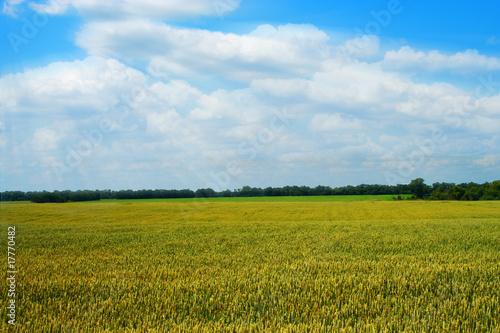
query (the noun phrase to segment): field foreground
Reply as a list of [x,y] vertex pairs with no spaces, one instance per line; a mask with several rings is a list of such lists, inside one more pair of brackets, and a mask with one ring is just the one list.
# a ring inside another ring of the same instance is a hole
[[36,332],[275,332],[451,332],[500,332],[500,202],[423,202],[360,201],[354,202],[118,202],[51,204],[10,203],[1,205],[2,252],[6,255],[8,226],[16,226],[17,299],[17,322],[15,330],[8,326],[6,312],[7,286],[0,295],[1,331]]

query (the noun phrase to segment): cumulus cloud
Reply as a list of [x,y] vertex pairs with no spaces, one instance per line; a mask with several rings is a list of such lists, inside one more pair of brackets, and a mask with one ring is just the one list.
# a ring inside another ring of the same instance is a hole
[[[412,82],[406,78],[397,74],[384,72],[378,65],[355,61],[347,64],[332,61],[323,66],[323,71],[318,71],[309,79],[276,79],[254,80],[251,85],[256,90],[267,93],[273,96],[295,100],[299,99],[317,103],[330,105],[342,108],[355,109],[363,108],[367,111],[384,112],[388,110],[394,110],[395,103],[407,100],[409,94],[416,89]],[[429,93],[434,93],[431,88]]]
[[148,126],[148,131],[164,133],[172,133],[178,128],[180,124],[181,118],[179,114],[173,110],[168,111],[163,113],[152,113],[147,116]]
[[364,127],[359,119],[351,119],[342,117],[342,115],[338,114],[316,114],[310,122],[309,129],[313,131],[363,131]]
[[125,94],[131,94],[135,88],[142,85],[145,78],[144,74],[132,68],[128,68],[117,60],[94,57],[89,57],[83,60],[71,62],[55,62],[46,67],[33,69],[29,69],[22,73],[3,76],[0,81],[2,89],[2,108],[7,112],[24,112],[50,114],[84,109],[88,112],[105,111],[120,101],[118,96]]
[[185,77],[221,76],[231,79],[248,81],[260,77],[291,75],[299,76],[310,75],[320,68],[322,60],[329,56],[328,37],[325,33],[310,25],[283,25],[276,28],[269,25],[260,26],[252,32],[245,35],[227,34],[197,29],[178,29],[162,23],[140,20],[134,21],[106,22],[93,22],[85,25],[77,36],[76,43],[93,55],[111,57],[126,56],[150,61],[149,70],[164,77]]
[[474,102],[474,104],[478,109],[482,110],[484,115],[495,116],[500,116],[500,94],[489,97],[484,97],[479,99]]
[[479,73],[500,70],[500,59],[493,57],[487,57],[481,54],[476,50],[468,50],[451,55],[445,55],[436,50],[427,52],[417,51],[407,45],[396,51],[387,51],[384,58],[381,62],[384,69],[399,71],[413,71],[436,72],[449,72],[461,74],[468,73]]
[[291,153],[286,153],[281,155],[277,157],[277,161],[290,164],[291,163],[301,162],[305,163],[316,164],[321,163],[329,159],[327,153],[317,152],[295,152]]
[[473,163],[475,165],[487,167],[495,166],[499,166],[500,164],[500,154],[488,154],[483,157],[484,158],[474,160]]
[[323,104],[328,104],[344,108],[358,108],[362,107],[370,109],[387,110],[387,106],[406,97],[412,85],[410,81],[395,74],[384,72],[378,66],[356,61],[348,64],[341,64],[332,61],[325,65],[322,71],[318,71],[309,79],[275,79],[255,80],[251,83],[254,88],[274,96],[287,97],[293,100],[299,98]]
[[[190,0],[189,4],[180,0],[130,0],[126,1],[116,0],[101,1],[93,0],[47,0],[43,2],[30,1],[29,4],[32,9],[38,12],[54,15],[64,14],[71,7],[75,8],[80,15],[90,19],[105,19],[107,20],[145,16],[160,19],[168,19],[172,20],[200,16],[224,16],[238,8],[241,0],[227,0],[223,1],[215,0]],[[9,0],[4,3],[4,13],[9,14],[15,13],[17,5],[26,0]]]
[[[377,36],[367,36],[348,41],[338,46],[331,45],[327,34],[311,25],[261,25],[248,34],[223,33],[197,29],[178,28],[159,22],[131,19],[116,15],[121,20],[89,22],[77,34],[77,44],[91,55],[86,59],[70,62],[57,62],[43,68],[28,69],[21,73],[0,77],[3,115],[0,147],[7,151],[5,156],[22,165],[38,164],[49,169],[54,161],[64,163],[67,156],[66,147],[77,147],[84,132],[98,128],[100,118],[111,115],[114,106],[125,103],[130,112],[127,119],[113,124],[111,133],[103,135],[102,142],[73,172],[81,176],[87,174],[106,179],[120,173],[120,179],[132,178],[141,184],[139,175],[165,177],[165,187],[178,187],[165,173],[189,180],[197,178],[200,188],[212,181],[210,174],[224,172],[228,163],[239,161],[239,174],[248,178],[231,177],[231,188],[246,185],[242,181],[260,179],[256,172],[286,168],[286,183],[294,183],[294,174],[305,174],[304,165],[312,165],[319,170],[307,176],[306,183],[322,183],[332,170],[343,170],[347,166],[362,170],[374,170],[372,181],[385,181],[382,175],[388,169],[397,174],[402,162],[412,161],[416,141],[422,141],[431,136],[434,129],[442,129],[448,141],[440,141],[422,166],[441,165],[454,160],[451,155],[476,156],[476,152],[487,152],[497,145],[498,139],[492,138],[500,126],[500,95],[474,97],[471,93],[446,82],[416,83],[407,71],[427,67],[431,71],[454,71],[458,72],[495,70],[498,60],[469,51],[447,56],[436,51],[426,53],[407,48],[387,52],[382,62],[372,62],[381,47]],[[233,88],[205,90],[196,86],[195,79],[218,78],[240,81]],[[272,120],[281,108],[289,109],[295,118],[279,131],[270,131]],[[20,122],[27,113],[33,124],[28,128],[17,130],[18,145],[10,147],[13,119]],[[72,125],[62,132],[46,115],[72,120]],[[495,164],[497,159],[486,154],[484,159],[468,163],[477,167]],[[150,74],[125,65],[129,62],[145,64]],[[81,12],[86,3],[90,14],[93,1],[79,2]],[[467,139],[474,143],[474,149],[463,152]],[[118,9],[124,13],[126,4],[119,2]],[[44,7],[46,11],[58,12],[56,7]],[[144,10],[157,2],[145,2]],[[77,6],[72,1],[66,1],[67,6]]]
[[372,57],[378,54],[380,46],[380,40],[378,36],[372,35],[363,35],[365,36],[358,37],[354,39],[348,40],[341,46],[338,49],[341,53],[348,57],[359,58],[365,58]]
[[497,168],[500,164],[500,154],[488,154],[483,157],[484,158],[478,159],[473,161],[474,165],[477,165],[486,167],[497,166]]
[[39,151],[48,150],[53,150],[57,148],[59,141],[62,137],[61,133],[59,133],[47,127],[43,127],[36,130],[33,136],[32,143],[34,149]]
[[[363,62],[354,61],[347,64],[331,62],[309,79],[274,79],[254,80],[251,87],[257,92],[297,103],[317,103],[339,110],[344,110],[363,117],[376,116],[382,123],[401,122],[406,118],[416,121],[430,122],[444,128],[458,128],[470,130],[479,133],[493,133],[499,116],[500,104],[500,94],[475,100],[470,92],[462,90],[448,83],[438,82],[429,84],[415,83],[407,75],[386,71],[377,63],[368,64]],[[313,120],[311,127],[318,130],[327,128],[340,129],[344,119],[337,114],[317,114]]]

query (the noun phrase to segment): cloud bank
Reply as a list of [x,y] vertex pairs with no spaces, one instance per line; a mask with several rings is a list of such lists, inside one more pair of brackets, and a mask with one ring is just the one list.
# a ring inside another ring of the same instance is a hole
[[[498,150],[500,121],[500,88],[496,82],[500,68],[500,59],[483,55],[476,50],[466,50],[449,55],[439,51],[420,51],[407,46],[381,53],[382,38],[371,34],[333,44],[326,32],[311,24],[258,25],[248,33],[225,33],[203,29],[183,28],[160,21],[173,18],[221,15],[220,10],[212,1],[197,0],[184,7],[176,1],[111,1],[104,6],[94,0],[26,3],[36,11],[60,16],[73,7],[87,21],[76,34],[75,43],[89,54],[84,59],[61,62],[2,76],[0,82],[2,95],[0,133],[2,183],[26,185],[23,189],[78,189],[84,184],[89,188],[193,188],[212,187],[218,190],[238,188],[244,185],[261,186],[379,183],[405,183],[418,176],[433,180],[448,180],[449,174],[477,174],[493,179],[498,173]],[[466,89],[450,81],[437,79],[421,83],[414,74],[424,72],[437,75],[448,74],[465,78],[482,75],[474,89]],[[14,16],[23,1],[4,1],[3,13]],[[228,10],[236,10],[240,1],[232,1]]]

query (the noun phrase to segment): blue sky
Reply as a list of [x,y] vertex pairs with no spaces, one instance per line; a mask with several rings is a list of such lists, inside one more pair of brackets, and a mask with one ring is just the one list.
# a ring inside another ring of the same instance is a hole
[[0,99],[0,189],[5,190],[192,188],[210,187],[219,190],[251,186],[320,185],[340,186],[365,183],[397,184],[422,176],[427,182],[493,181],[499,178],[500,78],[500,25],[497,18],[500,6],[497,1],[288,1],[205,0],[179,1],[136,0],[99,2],[88,0],[7,0],[2,3],[0,19]]

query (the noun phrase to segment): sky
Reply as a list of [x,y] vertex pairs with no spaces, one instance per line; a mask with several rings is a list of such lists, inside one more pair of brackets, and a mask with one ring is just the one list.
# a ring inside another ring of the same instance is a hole
[[420,176],[427,182],[484,182],[500,179],[500,30],[498,1],[373,0],[369,1],[155,0],[4,0],[0,9],[0,190],[157,189],[237,189],[247,185],[255,187],[379,184],[406,184]]

